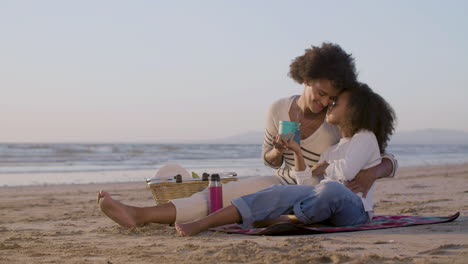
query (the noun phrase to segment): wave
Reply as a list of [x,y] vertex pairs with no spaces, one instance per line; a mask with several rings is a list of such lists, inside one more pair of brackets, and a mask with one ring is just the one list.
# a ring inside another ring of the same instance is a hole
[[[264,166],[260,159],[261,153],[261,145],[224,145],[202,144],[76,144],[46,144],[42,143],[34,144],[0,144],[0,174],[13,173],[25,173],[99,171],[111,171],[120,170],[124,171],[150,168],[154,168],[162,164],[175,161],[195,167],[204,166],[208,167],[223,164],[245,162],[245,160],[254,160],[259,162],[260,166]],[[468,145],[418,145],[390,145],[387,150],[395,155],[401,166],[414,166],[444,164],[455,164],[468,162]],[[256,167],[257,165],[247,164],[243,167]]]

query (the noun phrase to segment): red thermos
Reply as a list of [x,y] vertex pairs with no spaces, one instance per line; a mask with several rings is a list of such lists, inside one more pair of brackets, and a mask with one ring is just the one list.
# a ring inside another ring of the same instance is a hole
[[209,194],[209,212],[210,214],[222,208],[224,208],[223,207],[222,187],[219,174],[212,174],[210,177],[209,186],[208,184]]

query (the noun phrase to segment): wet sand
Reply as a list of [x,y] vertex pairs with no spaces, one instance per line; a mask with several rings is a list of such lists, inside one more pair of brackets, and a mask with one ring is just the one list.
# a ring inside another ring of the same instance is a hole
[[145,183],[126,183],[9,187],[0,187],[0,263],[219,263],[439,263],[466,263],[468,259],[468,173],[468,164],[432,167],[400,169],[396,178],[377,181],[375,214],[387,214],[447,216],[459,211],[462,215],[455,222],[440,224],[358,232],[300,236],[286,236],[276,237],[235,235],[207,231],[195,237],[178,237],[171,226],[155,224],[129,229],[120,227],[102,214],[96,204],[96,192],[101,189],[111,192],[113,198],[128,204],[143,206],[155,205]]

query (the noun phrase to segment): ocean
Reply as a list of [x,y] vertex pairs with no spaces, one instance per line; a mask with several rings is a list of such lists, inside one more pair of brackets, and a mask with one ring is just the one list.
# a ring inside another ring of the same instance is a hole
[[[0,186],[32,185],[103,182],[143,181],[153,176],[155,171],[162,166],[169,163],[178,163],[189,170],[200,174],[204,172],[208,173],[233,171],[237,173],[239,177],[272,175],[274,171],[270,168],[265,166],[260,158],[262,145],[183,144],[50,144],[5,143],[0,145]],[[400,167],[427,166],[449,164],[459,164],[468,162],[468,145],[401,145],[395,144],[388,147],[387,151],[394,154],[398,160]]]

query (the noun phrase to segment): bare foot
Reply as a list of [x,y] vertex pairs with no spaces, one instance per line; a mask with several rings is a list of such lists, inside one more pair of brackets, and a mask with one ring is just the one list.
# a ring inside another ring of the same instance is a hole
[[199,223],[196,221],[192,221],[194,222],[183,223],[185,224],[180,224],[176,223],[175,226],[176,230],[180,236],[192,236],[197,234],[207,229],[207,228],[204,227]]
[[108,192],[100,191],[98,194],[98,203],[101,210],[105,214],[111,219],[120,225],[126,227],[135,227],[137,224],[135,216],[134,208],[123,204],[118,201],[112,199]]

